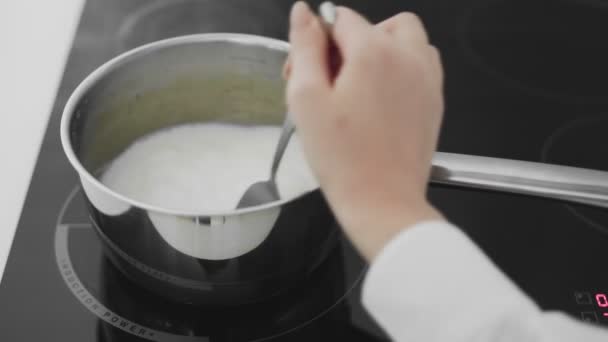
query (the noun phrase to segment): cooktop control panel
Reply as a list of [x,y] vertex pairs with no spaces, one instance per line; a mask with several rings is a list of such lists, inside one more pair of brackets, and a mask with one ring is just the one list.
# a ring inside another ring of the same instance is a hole
[[574,294],[574,301],[580,309],[580,316],[581,320],[591,323],[608,325],[608,291],[576,291]]

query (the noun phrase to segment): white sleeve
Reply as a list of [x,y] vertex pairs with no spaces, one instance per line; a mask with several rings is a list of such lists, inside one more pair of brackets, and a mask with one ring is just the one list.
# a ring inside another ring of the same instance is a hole
[[419,224],[403,231],[387,245],[373,263],[364,283],[363,294],[363,304],[394,341],[416,341],[485,342],[489,341],[546,342],[567,341],[608,342],[608,331],[576,320],[557,312],[544,312],[498,269],[480,249],[460,230],[445,221],[434,221]]

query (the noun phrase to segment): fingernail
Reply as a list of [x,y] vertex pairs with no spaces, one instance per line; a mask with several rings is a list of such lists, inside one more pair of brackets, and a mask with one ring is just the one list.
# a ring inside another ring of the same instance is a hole
[[309,7],[306,2],[302,1],[297,1],[293,6],[291,12],[291,20],[290,18],[292,28],[296,28],[305,26],[312,20],[312,15]]

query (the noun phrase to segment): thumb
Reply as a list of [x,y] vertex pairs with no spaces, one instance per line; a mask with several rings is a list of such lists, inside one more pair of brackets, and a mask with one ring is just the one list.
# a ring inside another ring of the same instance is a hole
[[292,69],[290,81],[290,85],[299,86],[319,88],[323,89],[329,87],[330,83],[330,79],[328,69],[328,39],[317,17],[311,11],[307,4],[302,1],[297,1],[292,8],[290,23],[291,59]]

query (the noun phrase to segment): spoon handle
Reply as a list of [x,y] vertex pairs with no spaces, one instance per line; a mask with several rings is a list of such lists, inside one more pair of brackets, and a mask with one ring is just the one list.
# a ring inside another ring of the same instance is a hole
[[323,22],[324,26],[328,33],[330,33],[336,20],[337,14],[336,8],[334,4],[329,1],[324,1],[319,7],[319,14]]
[[287,113],[284,121],[283,126],[279,140],[277,145],[272,164],[271,169],[271,176],[270,178],[274,183],[278,169],[278,168],[291,137],[295,130],[295,126],[292,121],[289,113]]

